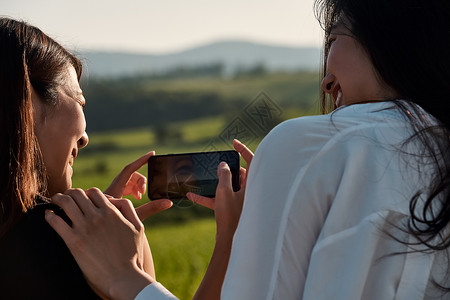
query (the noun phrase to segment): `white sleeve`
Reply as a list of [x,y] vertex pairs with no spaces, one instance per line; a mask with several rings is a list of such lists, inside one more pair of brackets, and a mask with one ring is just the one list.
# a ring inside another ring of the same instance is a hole
[[[269,134],[257,150],[249,172],[245,201],[240,221],[234,238],[230,259],[221,294],[223,300],[262,299],[392,299],[399,287],[395,285],[405,273],[405,255],[398,255],[388,259],[379,259],[406,250],[403,245],[379,232],[386,224],[385,216],[389,214],[399,218],[408,213],[409,201],[418,187],[413,185],[417,180],[412,174],[402,172],[400,154],[391,147],[404,139],[401,129],[394,130],[380,122],[360,122],[354,126],[343,127],[341,122],[336,116],[331,127],[320,123],[323,117],[312,120],[302,118],[284,123]],[[421,290],[427,281],[415,275],[414,279]]]
[[[297,140],[299,135],[291,121],[280,125],[266,137],[257,149],[249,171],[245,202],[239,225],[235,235],[228,268],[222,290],[222,299],[300,299],[306,277],[311,252],[326,217],[332,192],[335,188],[330,181],[337,181],[336,177],[323,175],[326,170],[318,168],[319,173],[313,174],[306,168],[311,160],[329,139],[325,125],[323,134],[317,131],[317,135],[311,132],[311,136]],[[339,173],[340,161],[333,163],[334,172]],[[329,162],[322,162],[322,166],[327,167]]]
[[177,298],[164,287],[164,286],[157,282],[147,285],[135,298],[135,300],[176,300],[179,298]]

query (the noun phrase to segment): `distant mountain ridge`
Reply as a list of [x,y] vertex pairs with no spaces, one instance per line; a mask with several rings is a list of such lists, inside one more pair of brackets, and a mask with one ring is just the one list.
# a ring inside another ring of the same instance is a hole
[[187,67],[192,67],[217,63],[223,63],[225,75],[232,74],[240,68],[246,68],[261,64],[271,71],[288,70],[307,70],[318,71],[320,62],[320,48],[307,48],[270,45],[245,41],[220,41],[178,52],[158,55],[148,54],[136,54],[119,52],[82,51],[81,55],[87,65],[87,72],[90,77],[113,77],[126,76],[138,74],[159,73],[182,66]]

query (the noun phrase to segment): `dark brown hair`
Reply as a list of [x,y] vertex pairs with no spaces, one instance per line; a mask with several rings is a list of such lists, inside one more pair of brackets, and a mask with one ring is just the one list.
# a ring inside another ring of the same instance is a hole
[[[394,239],[404,244],[411,245],[422,244],[426,246],[426,252],[450,249],[450,236],[448,230],[450,223],[450,115],[448,110],[450,83],[450,43],[448,37],[450,33],[450,0],[315,0],[316,15],[325,31],[325,39],[323,75],[326,71],[326,62],[329,50],[327,39],[334,24],[345,18],[346,27],[366,51],[380,79],[396,92],[402,100],[394,99],[384,99],[396,105],[409,121],[415,132],[405,140],[400,151],[408,155],[409,163],[415,163],[432,170],[431,178],[426,186],[419,187],[415,195],[410,199],[408,223],[393,226],[414,236],[419,241],[412,244],[388,233]],[[322,92],[322,108],[324,113],[334,108],[334,103]],[[418,143],[422,148],[420,153],[407,153],[406,147],[410,142]],[[423,114],[418,107],[409,103],[416,103],[435,118],[431,122]],[[449,286],[434,282],[443,291],[450,292]],[[446,269],[450,271],[450,258]],[[429,178],[430,174],[424,174],[425,178]]]
[[61,84],[68,66],[74,67],[80,80],[82,68],[81,62],[72,54],[37,28],[21,21],[0,17],[0,166],[0,237],[4,235],[21,217],[26,211],[35,205],[35,199],[38,194],[45,194],[47,186],[45,171],[37,139],[35,135],[31,94],[32,87],[38,94],[40,99],[49,105],[55,105],[58,101],[57,87]]

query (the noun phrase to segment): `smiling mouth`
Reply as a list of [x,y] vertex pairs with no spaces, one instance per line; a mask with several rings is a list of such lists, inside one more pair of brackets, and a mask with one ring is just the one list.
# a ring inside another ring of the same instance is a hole
[[68,165],[71,166],[69,167],[73,169],[74,159],[75,158],[71,157],[68,162]]
[[337,100],[338,95],[341,90],[340,86],[337,82],[336,84],[334,84],[330,90],[332,91],[331,93],[334,99]]
[[332,88],[332,90],[331,94],[335,102],[335,104],[338,108],[341,105],[342,91],[340,86],[337,82]]
[[336,107],[339,107],[343,105],[341,98],[342,100],[342,94],[341,90],[339,90],[336,97],[335,103]]
[[77,152],[78,152],[76,148],[75,147],[72,151],[72,157],[70,158],[68,163],[70,167],[73,167],[74,161],[74,160],[77,156]]

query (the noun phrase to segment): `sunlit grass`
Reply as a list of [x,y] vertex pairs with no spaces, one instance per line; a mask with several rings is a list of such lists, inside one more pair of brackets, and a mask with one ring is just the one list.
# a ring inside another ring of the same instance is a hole
[[160,282],[180,299],[192,299],[193,296],[202,279],[207,267],[213,250],[215,238],[215,223],[214,219],[204,219],[200,220],[193,220],[178,224],[159,226],[152,228],[146,228],[146,232],[151,248],[155,265],[157,280]]
[[[73,186],[85,189],[95,186],[105,191],[113,179],[125,166],[151,150],[155,150],[157,154],[178,153],[210,150],[207,145],[212,145],[220,150],[231,149],[231,141],[227,144],[219,139],[220,133],[227,128],[235,116],[225,113],[221,116],[197,119],[183,122],[171,122],[168,111],[166,126],[178,132],[179,138],[163,142],[157,138],[157,128],[148,127],[89,134],[90,142],[87,148],[81,150],[74,164]],[[158,280],[181,299],[191,299],[200,283],[208,264],[213,249],[215,234],[215,222],[211,215],[201,214],[202,219],[198,218],[199,214],[195,214],[193,209],[187,209],[183,212],[173,208],[154,217],[146,225],[146,233],[152,249]],[[164,89],[162,90],[207,92],[212,90],[230,98],[235,97],[243,99],[249,103],[263,90],[277,103],[282,102],[285,107],[281,107],[282,113],[280,120],[313,113],[310,99],[316,99],[317,90],[310,84],[317,81],[317,74],[310,73],[288,74],[279,74],[250,78],[245,77],[234,80],[213,79],[191,80],[187,79],[167,81],[150,82],[144,87],[149,90]],[[259,136],[252,140],[248,147],[254,151],[263,137]],[[135,207],[148,201],[146,194],[141,201],[133,200]],[[148,166],[144,166],[139,171],[146,176]]]

